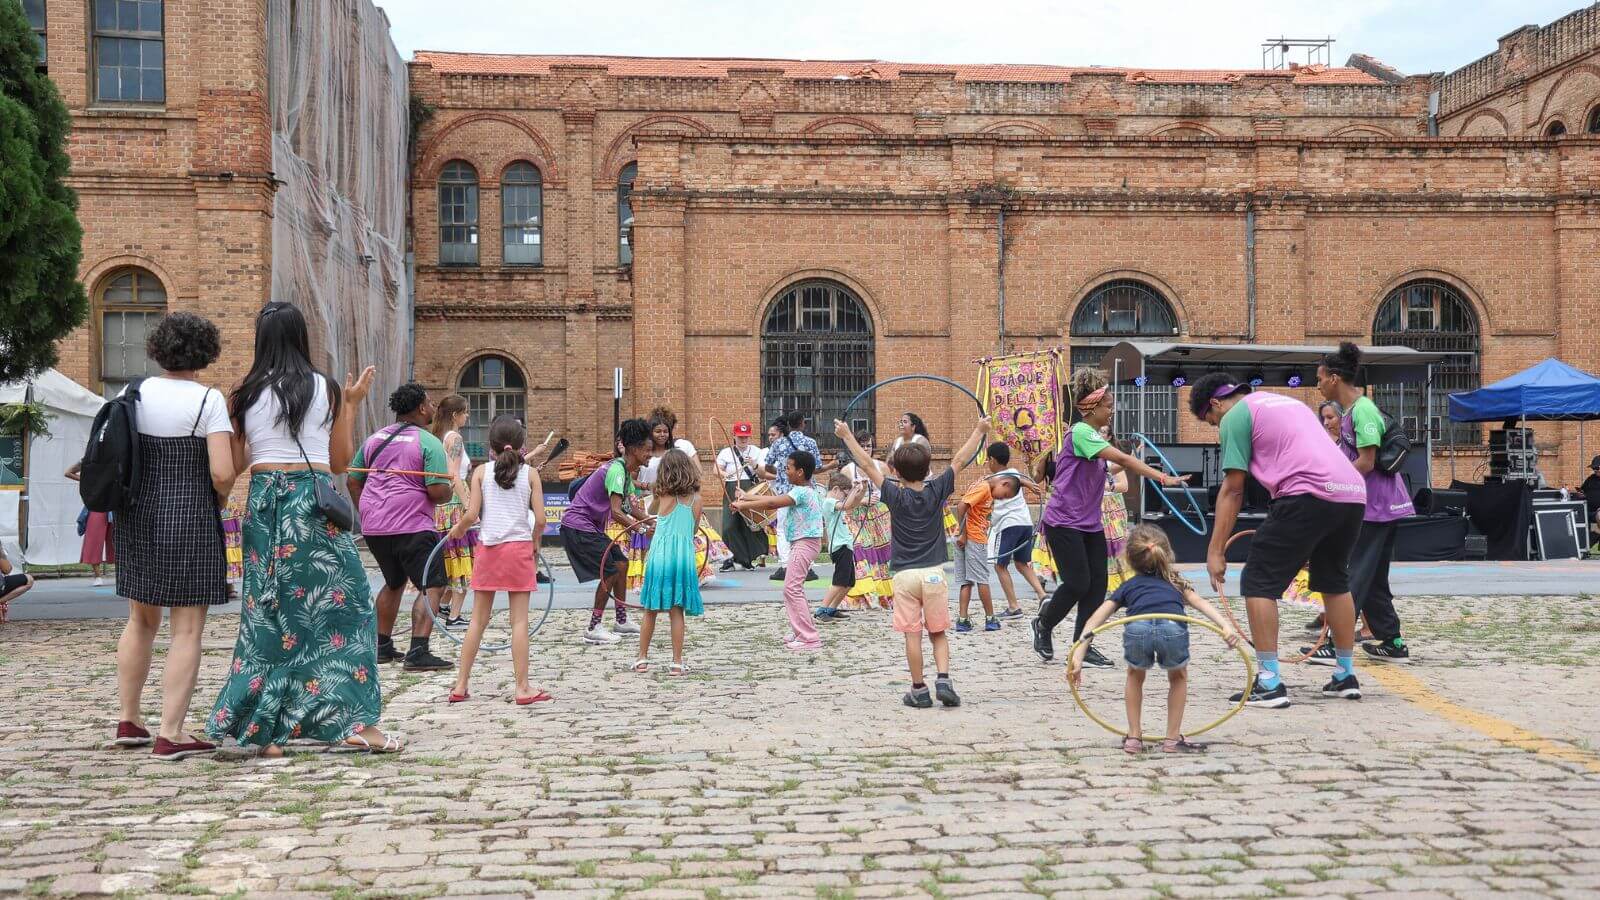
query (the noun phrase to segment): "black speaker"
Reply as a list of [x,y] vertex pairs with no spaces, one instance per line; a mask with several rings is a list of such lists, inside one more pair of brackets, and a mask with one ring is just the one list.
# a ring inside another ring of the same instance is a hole
[[1418,515],[1466,515],[1468,495],[1465,491],[1424,488],[1416,492],[1413,502]]

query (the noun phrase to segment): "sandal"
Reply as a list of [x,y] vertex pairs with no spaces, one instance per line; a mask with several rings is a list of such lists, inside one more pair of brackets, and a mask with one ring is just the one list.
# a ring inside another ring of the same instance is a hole
[[470,693],[463,693],[459,694],[452,691],[448,696],[448,702],[452,704],[463,702],[470,699]]
[[540,690],[527,697],[516,697],[514,701],[516,705],[524,706],[539,702],[552,701],[553,697],[545,691]]
[[1143,742],[1140,738],[1130,737],[1125,737],[1122,743],[1122,750],[1129,755],[1137,755],[1145,751],[1145,746]]
[[631,670],[636,673],[645,673],[649,671],[649,660],[646,658],[638,658],[632,666]]
[[672,662],[669,667],[669,675],[674,677],[686,674],[689,670],[688,664],[684,662]]
[[374,746],[358,731],[347,738],[331,751],[336,754],[358,753],[365,754],[392,754],[399,753],[405,748],[399,734],[386,734],[384,743],[380,746]]
[[1188,741],[1185,737],[1181,736],[1176,740],[1163,740],[1160,749],[1162,753],[1205,753],[1206,745]]

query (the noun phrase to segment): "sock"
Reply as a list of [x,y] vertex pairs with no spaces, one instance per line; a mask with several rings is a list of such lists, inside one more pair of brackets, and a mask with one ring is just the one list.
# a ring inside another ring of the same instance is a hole
[[923,682],[912,682],[912,691],[918,691],[925,690],[927,685]]
[[1280,682],[1278,653],[1274,651],[1257,651],[1258,667],[1257,682],[1262,688],[1269,689],[1277,687]]
[[604,610],[604,606],[592,609],[588,629],[592,631],[598,627],[603,616]]
[[1335,648],[1336,666],[1336,677],[1341,678],[1354,676],[1353,650],[1342,650]]
[[946,672],[942,672],[937,674],[937,680],[944,680],[946,681],[950,679],[950,675]]
[[392,646],[393,642],[392,636],[387,634],[377,634],[377,643],[379,647]]
[[615,609],[615,620],[618,625],[626,624],[627,620],[626,607],[618,605]]

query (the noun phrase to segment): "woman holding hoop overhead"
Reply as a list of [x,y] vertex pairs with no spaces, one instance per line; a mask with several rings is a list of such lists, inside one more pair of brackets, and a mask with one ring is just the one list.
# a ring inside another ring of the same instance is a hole
[[1256,530],[1240,582],[1260,667],[1245,702],[1264,709],[1290,706],[1285,685],[1279,676],[1277,602],[1307,561],[1310,567],[1309,589],[1323,594],[1326,619],[1334,641],[1337,668],[1333,679],[1323,689],[1324,696],[1358,700],[1362,693],[1353,671],[1354,607],[1348,572],[1351,554],[1361,530],[1366,501],[1366,484],[1344,453],[1325,438],[1315,413],[1301,400],[1269,392],[1256,392],[1229,374],[1215,373],[1202,377],[1191,389],[1189,406],[1193,416],[1219,428],[1224,481],[1218,496],[1207,561],[1211,585],[1220,591],[1226,576],[1226,546],[1243,502],[1246,475],[1254,477],[1273,497],[1267,518]]
[[[1113,463],[1128,471],[1172,488],[1182,485],[1186,479],[1159,471],[1110,444],[1099,431],[1110,424],[1114,410],[1114,399],[1103,371],[1085,368],[1074,371],[1068,386],[1068,405],[1074,412],[1068,443],[1056,460],[1051,493],[1042,516],[1043,531],[1061,582],[1033,622],[1033,650],[1046,663],[1054,657],[1052,630],[1076,608],[1073,639],[1080,637],[1087,621],[1105,598],[1108,580],[1108,553],[1102,510],[1107,483],[1107,463]],[[1087,667],[1110,668],[1113,663],[1091,647],[1084,660]]]

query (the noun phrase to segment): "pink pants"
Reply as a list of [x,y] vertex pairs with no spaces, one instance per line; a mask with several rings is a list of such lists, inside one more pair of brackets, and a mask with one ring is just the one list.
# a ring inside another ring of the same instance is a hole
[[820,541],[817,537],[791,542],[783,591],[786,611],[795,639],[808,647],[821,647],[820,636],[815,626],[804,589],[807,572],[819,551]]

